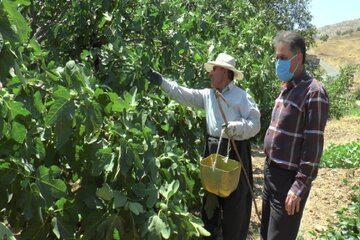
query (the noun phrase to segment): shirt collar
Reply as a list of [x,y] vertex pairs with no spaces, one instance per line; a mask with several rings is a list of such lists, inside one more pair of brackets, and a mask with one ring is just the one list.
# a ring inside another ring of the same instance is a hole
[[222,95],[223,94],[227,92],[232,90],[235,86],[232,80],[230,83],[221,90]]
[[290,82],[286,83],[285,88],[289,89],[297,87],[302,81],[307,80],[310,78],[310,77],[305,70],[305,68],[300,74],[298,78],[296,79],[291,80]]

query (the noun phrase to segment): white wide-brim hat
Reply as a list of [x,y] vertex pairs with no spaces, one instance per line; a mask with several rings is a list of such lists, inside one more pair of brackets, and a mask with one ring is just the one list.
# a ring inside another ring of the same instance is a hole
[[234,78],[239,80],[243,79],[243,74],[241,71],[237,70],[235,66],[236,64],[235,59],[231,56],[225,53],[220,53],[217,57],[215,61],[210,61],[204,64],[204,66],[207,72],[211,72],[212,71],[214,66],[219,66],[225,68],[234,72]]

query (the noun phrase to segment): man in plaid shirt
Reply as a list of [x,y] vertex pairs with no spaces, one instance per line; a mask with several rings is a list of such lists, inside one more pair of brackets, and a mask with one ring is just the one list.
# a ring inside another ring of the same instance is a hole
[[271,121],[264,140],[264,146],[266,157],[266,162],[264,168],[264,183],[261,228],[261,235],[263,239],[295,240],[298,232],[303,211],[311,186],[312,181],[316,178],[323,149],[324,130],[328,116],[329,104],[326,92],[320,83],[306,72],[304,67],[306,52],[305,41],[302,36],[294,32],[281,32],[274,38],[274,44],[276,56],[276,74],[282,82],[282,88],[273,108]]

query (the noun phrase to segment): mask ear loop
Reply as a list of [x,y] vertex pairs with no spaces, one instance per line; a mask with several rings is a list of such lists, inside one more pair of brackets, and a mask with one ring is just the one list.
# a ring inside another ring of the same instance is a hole
[[[297,61],[297,64],[295,69],[292,73],[292,74],[296,74],[295,73],[299,65],[299,61]],[[297,56],[297,54],[293,56],[290,60],[294,59],[293,58]]]

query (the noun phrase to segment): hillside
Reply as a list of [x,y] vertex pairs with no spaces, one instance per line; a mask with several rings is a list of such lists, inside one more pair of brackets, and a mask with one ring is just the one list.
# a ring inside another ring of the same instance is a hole
[[339,36],[345,34],[346,32],[353,31],[358,31],[360,28],[360,17],[359,19],[349,20],[350,21],[345,21],[338,23],[330,25],[327,25],[323,27],[317,29],[317,37],[324,36],[322,35],[327,35],[330,37]]
[[346,64],[352,64],[360,66],[360,31],[355,31],[350,35],[336,36],[330,38],[326,41],[318,40],[316,41],[316,45],[312,47],[309,51],[310,54],[314,54],[321,59],[325,60],[330,64],[338,68]]
[[[356,65],[359,68],[355,76],[355,86],[356,91],[360,91],[360,31],[355,31],[350,34],[343,35],[339,36],[334,35],[326,41],[316,40],[316,45],[309,49],[309,54],[314,55],[321,60],[333,66],[339,70],[342,67],[348,64]],[[334,25],[328,26],[327,30],[332,29],[332,31],[338,31],[336,26],[343,26],[340,24],[336,24]],[[360,20],[354,21],[360,25]]]

